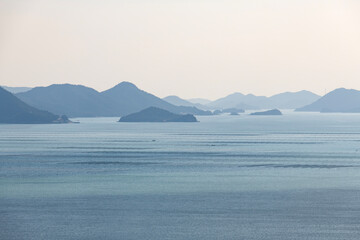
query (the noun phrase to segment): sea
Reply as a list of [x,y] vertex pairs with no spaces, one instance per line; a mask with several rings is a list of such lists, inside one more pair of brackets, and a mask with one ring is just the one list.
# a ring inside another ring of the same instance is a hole
[[198,123],[119,123],[117,118],[79,118],[80,124],[8,125],[0,125],[0,240],[104,239],[161,240],[199,240],[231,239],[260,240],[267,239],[332,240],[360,240],[360,114],[302,113],[284,110],[284,116],[251,116],[247,114],[210,116],[198,116]]

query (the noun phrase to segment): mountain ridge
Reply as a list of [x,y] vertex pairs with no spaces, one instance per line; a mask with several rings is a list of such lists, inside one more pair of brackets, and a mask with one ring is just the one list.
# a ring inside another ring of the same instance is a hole
[[338,88],[328,93],[316,101],[308,105],[296,109],[295,111],[302,112],[335,112],[352,113],[356,113],[360,112],[360,91],[354,89]]
[[18,98],[8,91],[0,87],[0,123],[21,124],[34,124],[57,123],[63,123],[70,122],[66,116],[59,116],[51,113],[47,111],[40,110],[29,105],[22,101]]
[[29,104],[38,108],[53,112],[57,114],[64,114],[70,117],[118,117],[142,110],[148,107],[153,106],[161,108],[176,113],[189,113],[197,115],[211,115],[211,112],[207,112],[193,107],[179,106],[175,106],[147,92],[140,89],[135,85],[129,82],[121,82],[113,87],[100,93],[94,89],[82,85],[62,84],[55,84],[45,87],[36,87],[27,92],[16,94],[21,100]]
[[269,97],[263,96],[257,96],[253,94],[247,94],[247,95],[237,92],[231,94],[207,104],[207,106],[212,107],[213,109],[236,108],[241,108],[247,110],[253,110],[269,108],[294,109],[311,103],[315,101],[321,97],[309,91],[303,90],[296,92],[285,92],[273,95]]

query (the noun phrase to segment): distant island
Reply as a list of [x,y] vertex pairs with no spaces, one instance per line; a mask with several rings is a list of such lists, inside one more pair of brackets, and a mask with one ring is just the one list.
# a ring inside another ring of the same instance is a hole
[[244,109],[236,108],[229,108],[221,110],[222,113],[228,113],[232,114],[233,113],[238,113],[236,114],[240,113],[244,113],[245,111]]
[[255,112],[250,114],[251,115],[282,115],[281,111],[280,111],[277,109],[273,109],[271,110],[259,112]]
[[240,113],[244,113],[245,111],[244,109],[236,108],[229,108],[220,110],[219,109],[214,111],[213,114],[216,115],[222,114],[225,113],[230,113],[230,115],[238,115]]
[[53,114],[49,112],[40,110],[30,106],[22,101],[16,97],[11,93],[0,87],[0,123],[13,124],[35,124],[58,123],[70,123],[71,121],[65,115],[61,116]]
[[191,114],[177,114],[170,112],[166,110],[155,107],[149,107],[139,112],[130,114],[126,116],[120,118],[119,122],[197,122],[197,119]]

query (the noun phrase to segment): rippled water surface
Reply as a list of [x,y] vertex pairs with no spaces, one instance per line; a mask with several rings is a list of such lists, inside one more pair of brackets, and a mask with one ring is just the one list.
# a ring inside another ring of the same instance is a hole
[[285,116],[225,116],[199,117],[200,123],[117,123],[115,118],[79,119],[82,124],[52,125],[0,125],[0,239],[189,239],[359,239],[360,233],[360,114],[313,114],[285,112]]

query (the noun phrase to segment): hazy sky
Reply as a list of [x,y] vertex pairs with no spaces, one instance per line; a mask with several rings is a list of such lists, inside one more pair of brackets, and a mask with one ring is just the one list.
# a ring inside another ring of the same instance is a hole
[[0,0],[0,85],[19,86],[45,86],[55,83],[69,83],[86,85],[102,91],[122,81],[131,81],[141,88],[162,97],[173,94],[186,98],[199,97],[214,99],[235,92],[269,95],[284,91],[310,90],[320,94],[341,87],[360,89],[360,1],[355,0],[200,0],[68,0]]

